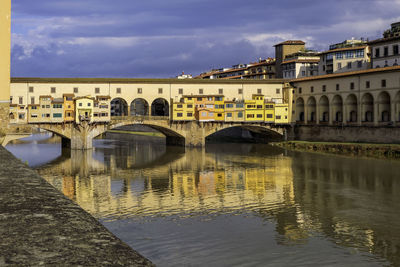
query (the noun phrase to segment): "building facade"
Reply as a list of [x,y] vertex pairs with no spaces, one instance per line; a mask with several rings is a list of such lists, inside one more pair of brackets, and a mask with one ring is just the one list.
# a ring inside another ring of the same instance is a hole
[[400,44],[400,22],[391,24],[391,29],[385,31],[381,39],[374,40],[368,43],[371,49],[372,58],[371,58],[372,68],[378,68],[383,67],[396,66],[400,64],[400,54],[399,50]]
[[282,64],[285,59],[287,55],[293,54],[300,51],[304,51],[305,49],[305,42],[304,42],[300,40],[289,40],[275,45],[275,58],[276,62],[275,69],[276,74],[275,77],[278,78],[283,78],[283,75]]

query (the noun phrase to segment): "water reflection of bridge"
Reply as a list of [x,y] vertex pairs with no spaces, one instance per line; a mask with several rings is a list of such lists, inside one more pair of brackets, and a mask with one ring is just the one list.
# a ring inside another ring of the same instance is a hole
[[[258,152],[256,146],[244,146],[256,150],[249,153],[237,148],[237,154],[229,148],[226,153],[211,146],[207,149],[193,149],[157,166],[152,165],[151,161],[156,162],[159,158],[169,159],[169,151],[159,151],[155,154],[144,156],[151,159],[147,164],[133,163],[138,155],[133,151],[121,151],[113,155],[104,153],[103,162],[93,159],[79,160],[80,163],[94,161],[89,164],[71,164],[70,160],[61,162],[58,168],[63,170],[62,174],[54,178],[50,177],[59,170],[44,167],[38,172],[68,196],[76,201],[85,209],[97,217],[109,219],[113,217],[192,216],[199,214],[252,212],[263,218],[276,221],[277,241],[282,244],[289,244],[293,242],[307,242],[310,234],[317,233],[322,234],[341,246],[353,247],[375,254],[392,262],[400,262],[398,249],[400,242],[400,215],[392,211],[399,209],[400,197],[396,192],[400,187],[395,171],[399,166],[397,162],[371,161],[359,159],[333,157],[309,154],[296,154],[291,157],[282,156],[280,150],[268,155],[261,148]],[[91,170],[82,172],[82,168]]]

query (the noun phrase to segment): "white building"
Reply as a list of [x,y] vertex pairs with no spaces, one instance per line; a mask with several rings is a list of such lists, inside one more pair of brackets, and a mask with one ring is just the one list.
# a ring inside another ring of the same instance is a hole
[[368,43],[370,45],[372,54],[372,68],[387,67],[392,66],[396,66],[400,64],[400,55],[399,51],[400,41],[400,22],[391,24],[391,29],[386,30],[383,35],[383,38],[372,41]]

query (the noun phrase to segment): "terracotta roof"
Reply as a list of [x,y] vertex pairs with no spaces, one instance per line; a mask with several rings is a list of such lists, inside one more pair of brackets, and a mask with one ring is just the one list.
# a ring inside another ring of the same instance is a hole
[[400,66],[390,66],[392,67],[378,68],[370,69],[357,71],[340,73],[323,75],[301,78],[290,80],[290,82],[296,82],[307,81],[323,79],[333,78],[350,76],[354,75],[358,75],[374,73],[385,72],[400,71]]
[[302,63],[319,63],[320,60],[318,59],[293,59],[291,60],[285,61],[280,64],[284,65],[282,64],[297,63],[295,62]]
[[17,107],[19,105],[17,104],[10,104],[10,107]]
[[96,99],[102,98],[111,99],[111,97],[109,96],[104,96],[106,95],[102,96],[96,96]]
[[277,62],[274,60],[272,61],[266,62],[266,61],[264,62],[250,63],[250,67],[249,65],[248,68],[257,67],[255,66],[269,65],[273,65]]
[[81,96],[73,98],[76,100],[83,99],[89,99],[94,100],[95,98],[94,97],[86,96]]
[[282,42],[275,45],[273,46],[286,45],[305,45],[305,42],[300,40],[289,40]]
[[361,46],[346,47],[334,49],[325,51],[320,53],[320,54],[324,54],[336,52],[342,51],[355,50],[364,49],[369,46],[365,45],[363,45]]
[[242,75],[237,75],[233,76],[229,76],[220,78],[218,79],[226,79],[224,80],[229,79],[234,79],[242,77]]
[[370,41],[370,42],[367,43],[369,44],[375,44],[385,42],[397,40],[400,40],[400,36],[392,36],[394,37],[382,38],[378,39]]
[[28,108],[30,106],[41,106],[38,104],[28,104]]
[[65,93],[64,92],[63,97],[67,96],[71,96],[73,97],[76,95],[72,93]]
[[202,95],[184,95],[181,97],[191,97],[195,98],[200,97],[207,97],[211,96],[216,97],[224,97],[224,95],[220,94],[206,94]]
[[64,101],[64,99],[62,98],[56,98],[52,100],[52,103],[63,103]]
[[40,96],[38,97],[40,98],[53,98],[49,95],[42,95]]

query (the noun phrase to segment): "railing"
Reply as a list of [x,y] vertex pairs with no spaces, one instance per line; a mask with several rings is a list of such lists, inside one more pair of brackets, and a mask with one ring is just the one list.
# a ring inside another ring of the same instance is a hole
[[138,121],[151,120],[170,120],[170,117],[168,116],[160,116],[138,115],[133,116],[127,115],[129,116],[113,116],[111,117],[111,121],[115,121],[132,120]]

